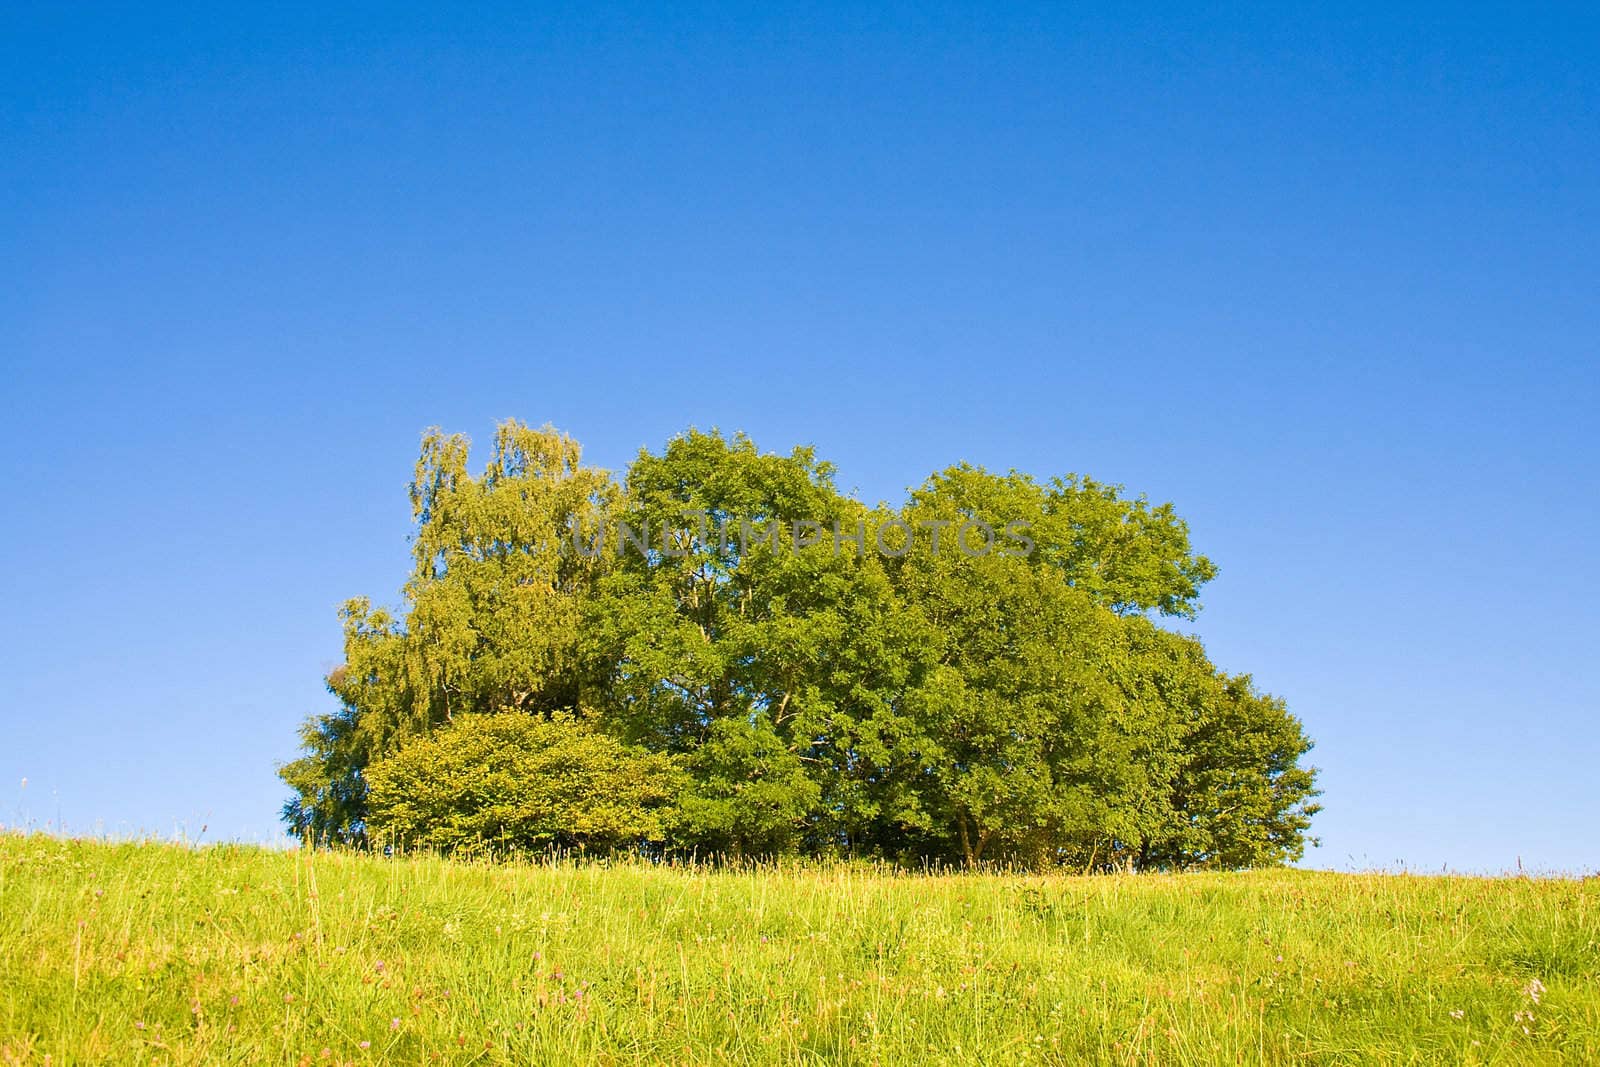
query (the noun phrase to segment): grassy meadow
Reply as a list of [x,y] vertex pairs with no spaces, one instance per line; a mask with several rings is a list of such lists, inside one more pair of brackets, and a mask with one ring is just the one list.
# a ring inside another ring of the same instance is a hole
[[1600,1063],[1600,882],[1277,871],[1169,876],[912,875],[857,865],[716,869],[623,864],[488,864],[240,847],[88,842],[0,833],[0,1063],[687,1063]]

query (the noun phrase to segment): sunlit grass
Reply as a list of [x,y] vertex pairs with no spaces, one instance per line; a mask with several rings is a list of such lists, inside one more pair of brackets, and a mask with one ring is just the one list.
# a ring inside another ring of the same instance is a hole
[[433,858],[82,842],[0,833],[0,1061],[232,1063],[913,1063],[1600,1062],[1600,887],[1593,881],[1358,875],[1295,871],[1169,876],[915,876],[856,866],[720,870],[627,864],[467,864]]

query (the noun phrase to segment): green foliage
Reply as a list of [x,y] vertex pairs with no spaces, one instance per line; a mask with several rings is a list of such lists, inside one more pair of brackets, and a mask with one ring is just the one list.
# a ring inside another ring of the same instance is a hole
[[751,723],[732,718],[720,718],[709,725],[705,739],[687,758],[695,774],[695,788],[683,798],[679,840],[711,852],[735,855],[792,853],[800,842],[807,819],[819,803],[820,787],[806,772],[800,759],[763,718]]
[[327,677],[328,689],[341,701],[341,712],[316,718],[301,731],[307,755],[281,770],[296,796],[283,809],[292,833],[318,841],[361,843],[365,836],[363,767],[458,715],[513,710],[542,713],[575,706],[578,688],[578,620],[606,561],[559,549],[569,523],[610,514],[618,491],[605,471],[582,466],[579,446],[565,435],[508,422],[498,429],[491,458],[481,478],[467,473],[468,439],[431,430],[425,436],[410,491],[417,527],[413,543],[414,570],[404,589],[408,609],[400,619],[361,596],[343,605],[345,662]]
[[1188,527],[1168,503],[1153,507],[1145,498],[1123,499],[1122,488],[1077,475],[1066,475],[1041,486],[1026,474],[994,475],[980,468],[962,463],[933,476],[911,496],[909,510],[920,520],[942,519],[957,523],[967,518],[983,518],[998,530],[1013,522],[1025,522],[1034,548],[1032,558],[1057,570],[1067,582],[1121,615],[1154,610],[1162,614],[1193,618],[1198,609],[1198,589],[1217,574],[1213,562],[1191,552]]
[[[671,760],[684,785],[661,831],[669,847],[738,856],[848,854],[942,861],[1162,869],[1271,865],[1300,855],[1315,807],[1314,772],[1299,763],[1311,745],[1284,703],[1215,668],[1198,642],[1158,626],[1149,616],[1192,617],[1214,564],[1191,550],[1188,529],[1172,510],[1079,475],[1046,482],[959,464],[933,476],[898,508],[866,506],[836,489],[832,467],[808,449],[763,453],[746,437],[691,431],[637,457],[621,482],[582,464],[577,444],[555,431],[504,424],[482,476],[468,473],[466,438],[428,433],[413,482],[415,564],[400,617],[355,599],[344,606],[346,662],[327,681],[344,706],[304,728],[306,755],[282,770],[296,794],[284,813],[294,831],[320,841],[364,843],[378,823],[444,845],[496,840],[520,790],[536,790],[547,813],[560,794],[573,804],[516,840],[557,842],[583,824],[573,787],[541,764],[511,759],[494,774],[462,764],[452,786],[476,806],[434,809],[406,800],[394,767],[436,768],[441,726],[480,719],[548,720],[586,735]],[[554,778],[519,787],[519,774]]]
[[377,841],[457,850],[485,845],[500,849],[610,849],[663,840],[681,785],[681,776],[669,757],[632,750],[560,712],[548,718],[521,713],[465,715],[431,736],[414,741],[368,768],[368,835]]

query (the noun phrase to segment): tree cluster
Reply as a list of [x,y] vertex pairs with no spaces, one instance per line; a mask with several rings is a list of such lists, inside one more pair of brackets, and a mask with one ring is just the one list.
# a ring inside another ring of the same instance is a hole
[[[1191,618],[1214,565],[1191,550],[1186,524],[1171,510],[1083,476],[1038,480],[959,464],[932,476],[899,507],[869,506],[837,490],[833,468],[808,449],[763,453],[746,437],[691,431],[637,457],[621,480],[585,464],[569,436],[511,422],[499,426],[487,469],[471,474],[465,436],[427,433],[412,482],[414,566],[396,614],[356,598],[344,605],[345,662],[326,679],[341,708],[304,724],[304,756],[281,769],[294,794],[283,814],[293,832],[318,842],[402,842],[446,848],[642,848],[730,856],[869,855],[911,862],[1162,869],[1260,866],[1299,857],[1314,812],[1314,771],[1300,764],[1312,744],[1282,701],[1213,666],[1199,642],[1157,624],[1155,616]],[[913,537],[893,554],[836,542],[706,535],[706,531],[797,520],[831,531],[901,524]],[[927,532],[971,523],[1024,532],[1027,551],[934,551]],[[621,521],[668,534],[644,551],[594,551],[604,528]]]

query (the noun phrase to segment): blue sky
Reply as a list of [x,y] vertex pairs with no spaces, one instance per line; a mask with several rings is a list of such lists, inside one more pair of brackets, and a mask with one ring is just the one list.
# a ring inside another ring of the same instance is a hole
[[863,12],[849,8],[359,9],[336,15],[290,6],[225,20],[215,8],[0,13],[0,472],[4,477],[0,822],[64,823],[68,830],[272,839],[299,720],[331,705],[319,679],[340,657],[336,604],[357,593],[392,602],[406,567],[409,471],[421,430],[435,424],[485,439],[501,417],[560,425],[612,468],[688,425],[746,430],[769,449],[812,442],[866,499],[889,499],[957,459],[1047,474],[1082,471],[1174,503],[1220,571],[1194,628],[1220,664],[1286,697],[1314,736],[1326,794],[1312,866],[1600,869],[1595,571],[1600,363],[1600,19],[1577,6],[1490,14],[1452,6],[1137,10],[917,5]]

